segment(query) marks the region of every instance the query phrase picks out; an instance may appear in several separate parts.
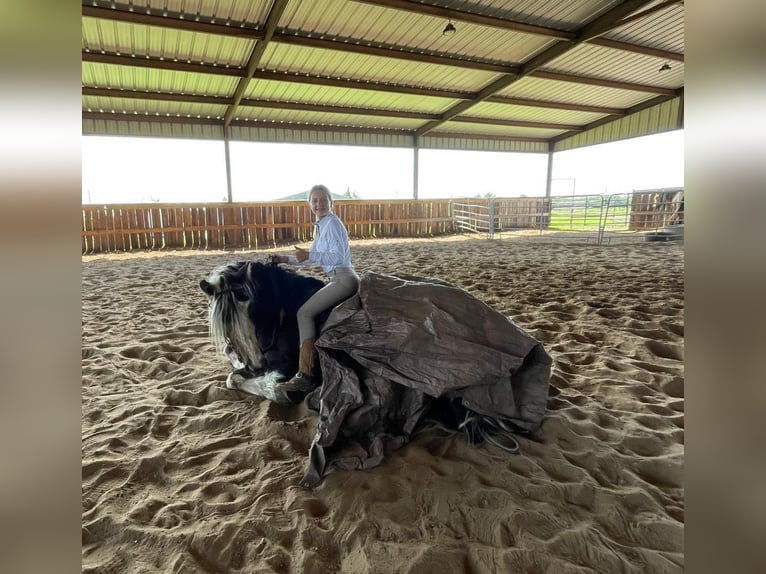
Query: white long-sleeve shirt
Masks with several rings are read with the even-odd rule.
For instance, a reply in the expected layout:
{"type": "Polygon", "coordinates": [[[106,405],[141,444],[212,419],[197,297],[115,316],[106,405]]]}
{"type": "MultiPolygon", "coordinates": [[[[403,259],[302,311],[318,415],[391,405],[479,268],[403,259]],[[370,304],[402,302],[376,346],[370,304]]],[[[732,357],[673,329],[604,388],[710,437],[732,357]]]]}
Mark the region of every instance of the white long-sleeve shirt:
{"type": "Polygon", "coordinates": [[[342,222],[334,213],[330,212],[315,223],[315,235],[313,243],[309,250],[309,258],[300,263],[294,255],[289,255],[289,263],[299,265],[320,265],[326,273],[330,273],[336,268],[346,268],[353,269],[347,229],[342,222]]]}

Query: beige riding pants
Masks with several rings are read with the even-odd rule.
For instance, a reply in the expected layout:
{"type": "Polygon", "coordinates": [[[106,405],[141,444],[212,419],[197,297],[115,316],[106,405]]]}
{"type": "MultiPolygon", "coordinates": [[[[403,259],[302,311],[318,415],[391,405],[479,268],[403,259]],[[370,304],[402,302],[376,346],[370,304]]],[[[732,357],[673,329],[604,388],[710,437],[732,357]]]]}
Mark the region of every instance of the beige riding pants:
{"type": "Polygon", "coordinates": [[[300,341],[301,346],[306,339],[316,339],[316,331],[315,318],[324,311],[347,299],[356,293],[359,285],[359,277],[353,269],[347,268],[337,268],[329,274],[329,282],[302,305],[297,314],[300,341]]]}

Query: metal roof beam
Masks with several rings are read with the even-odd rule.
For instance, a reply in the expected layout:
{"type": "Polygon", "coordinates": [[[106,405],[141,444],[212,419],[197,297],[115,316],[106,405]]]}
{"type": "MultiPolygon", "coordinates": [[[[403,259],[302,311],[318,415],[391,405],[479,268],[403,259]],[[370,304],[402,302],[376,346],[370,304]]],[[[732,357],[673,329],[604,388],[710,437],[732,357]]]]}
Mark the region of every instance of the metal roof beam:
{"type": "MultiPolygon", "coordinates": [[[[360,80],[313,76],[291,72],[267,71],[261,70],[256,72],[253,77],[268,80],[331,86],[344,88],[436,97],[473,101],[477,98],[477,94],[472,92],[454,91],[397,84],[384,84],[360,80]]],[[[597,113],[612,115],[624,115],[624,110],[613,108],[537,100],[493,95],[488,97],[483,101],[495,103],[597,113]]],[[[664,93],[671,91],[663,88],[657,88],[650,86],[590,78],[564,74],[556,74],[556,80],[574,82],[647,92],[660,90],[664,93]]],[[[548,74],[540,72],[538,77],[542,77],[548,74]]]]}
{"type": "Polygon", "coordinates": [[[508,136],[496,135],[474,134],[459,134],[448,132],[432,132],[425,137],[461,139],[476,140],[506,141],[511,142],[540,143],[547,144],[550,139],[544,138],[521,136],[508,136]]]}
{"type": "Polygon", "coordinates": [[[587,43],[604,47],[659,57],[668,60],[679,61],[684,62],[684,54],[661,49],[633,44],[629,44],[620,41],[603,38],[594,38],[587,43]]]}
{"type": "Polygon", "coordinates": [[[529,74],[529,76],[544,79],[598,86],[641,92],[665,95],[675,95],[675,90],[668,88],[605,79],[553,72],[539,70],[529,74]]]}
{"type": "Polygon", "coordinates": [[[251,107],[292,110],[313,112],[346,114],[396,118],[426,120],[438,118],[438,114],[370,108],[359,108],[355,107],[280,101],[271,100],[249,99],[243,99],[240,105],[251,107]]]}
{"type": "Polygon", "coordinates": [[[448,90],[399,84],[381,83],[364,80],[303,74],[295,72],[287,72],[264,70],[259,70],[254,73],[253,77],[260,79],[325,86],[402,94],[438,97],[454,99],[468,99],[472,97],[472,92],[448,90]]]}
{"type": "Polygon", "coordinates": [[[289,44],[318,49],[323,49],[375,56],[400,59],[415,62],[434,64],[500,73],[517,73],[519,66],[514,64],[506,65],[484,60],[451,57],[433,53],[413,52],[387,46],[378,46],[358,43],[358,40],[350,39],[346,41],[317,38],[295,33],[282,32],[274,35],[274,42],[289,44]]]}
{"type": "Polygon", "coordinates": [[[483,15],[456,9],[447,8],[423,3],[418,1],[404,0],[355,0],[355,1],[382,7],[445,18],[457,21],[521,32],[572,41],[575,37],[575,33],[569,31],[548,27],[534,25],[514,20],[483,15]]]}
{"type": "Polygon", "coordinates": [[[90,112],[84,111],[82,114],[82,119],[102,120],[153,122],[165,124],[183,124],[223,126],[223,118],[198,118],[178,116],[173,116],[157,114],[141,114],[109,112],[90,112]]]}
{"type": "Polygon", "coordinates": [[[387,134],[392,135],[397,135],[412,136],[414,132],[412,130],[381,128],[377,127],[366,127],[335,125],[326,125],[295,123],[273,121],[233,120],[230,125],[240,127],[271,127],[278,128],[282,130],[304,130],[330,132],[387,134]]]}
{"type": "Polygon", "coordinates": [[[624,115],[624,110],[617,108],[612,108],[579,104],[572,104],[568,103],[529,99],[515,97],[497,96],[491,96],[485,99],[485,102],[492,103],[553,109],[560,109],[572,111],[585,112],[612,115],[624,115]]]}
{"type": "Polygon", "coordinates": [[[451,122],[472,123],[487,125],[496,125],[512,127],[523,127],[539,129],[554,129],[570,131],[579,131],[582,129],[580,126],[546,122],[536,122],[516,120],[509,120],[467,116],[452,117],[451,122]]]}
{"type": "Polygon", "coordinates": [[[243,37],[256,40],[264,38],[264,31],[255,29],[186,19],[174,16],[163,16],[115,8],[106,8],[93,6],[93,4],[82,2],[82,16],[128,23],[167,28],[185,31],[230,36],[243,37]]]}
{"type": "Polygon", "coordinates": [[[82,51],[82,61],[105,64],[125,66],[146,67],[144,68],[205,74],[222,75],[232,77],[244,77],[246,73],[245,69],[188,62],[180,62],[154,57],[135,57],[127,55],[119,55],[106,53],[82,51]]]}
{"type": "Polygon", "coordinates": [[[257,41],[248,61],[246,76],[240,80],[233,96],[233,101],[230,106],[225,115],[225,129],[230,124],[249,81],[256,69],[266,49],[276,30],[277,24],[290,0],[274,0],[265,21],[263,39],[257,41]]]}
{"type": "Polygon", "coordinates": [[[100,88],[83,86],[81,95],[86,96],[118,98],[169,101],[215,105],[229,105],[232,99],[225,97],[163,92],[100,88]]]}

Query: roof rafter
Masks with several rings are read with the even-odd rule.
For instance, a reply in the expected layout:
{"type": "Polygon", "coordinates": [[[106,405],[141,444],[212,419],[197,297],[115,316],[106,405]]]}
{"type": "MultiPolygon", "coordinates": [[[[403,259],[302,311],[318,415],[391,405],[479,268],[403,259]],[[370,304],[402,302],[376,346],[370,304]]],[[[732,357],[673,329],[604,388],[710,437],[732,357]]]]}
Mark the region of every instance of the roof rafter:
{"type": "Polygon", "coordinates": [[[276,30],[277,25],[289,1],[290,0],[274,0],[267,16],[264,28],[264,35],[263,39],[257,41],[252,51],[248,61],[246,75],[240,79],[233,95],[233,101],[227,111],[225,117],[225,130],[231,122],[249,81],[256,69],[264,53],[276,30]]]}
{"type": "Polygon", "coordinates": [[[668,60],[679,61],[684,61],[685,57],[684,54],[647,46],[642,46],[605,38],[595,38],[587,42],[590,44],[647,55],[654,56],[668,60]]]}
{"type": "Polygon", "coordinates": [[[674,95],[675,91],[669,88],[604,79],[556,72],[539,70],[529,74],[529,76],[544,79],[598,86],[664,95],[674,95]]]}
{"type": "Polygon", "coordinates": [[[212,64],[206,64],[174,61],[155,57],[139,57],[98,52],[82,51],[82,62],[89,62],[125,66],[146,67],[144,68],[217,75],[222,75],[232,77],[245,77],[246,70],[236,67],[219,66],[212,64]]]}
{"type": "Polygon", "coordinates": [[[274,41],[281,43],[291,44],[300,46],[359,54],[400,59],[415,62],[420,62],[472,69],[500,73],[518,73],[519,66],[515,64],[506,65],[479,59],[458,58],[441,55],[436,53],[418,52],[387,46],[378,46],[354,40],[345,41],[312,37],[295,33],[282,32],[275,35],[274,41]]]}
{"type": "Polygon", "coordinates": [[[450,120],[454,122],[473,123],[487,125],[496,125],[512,127],[527,127],[541,129],[551,129],[572,131],[577,132],[582,131],[580,126],[547,122],[536,122],[517,120],[511,120],[487,118],[472,116],[456,116],[450,120]]]}
{"type": "Polygon", "coordinates": [[[85,85],[82,89],[82,95],[86,96],[150,100],[169,101],[215,105],[230,105],[231,99],[227,97],[176,93],[166,92],[100,88],[96,87],[86,87],[85,85]]]}
{"type": "Polygon", "coordinates": [[[580,104],[573,104],[561,102],[502,96],[489,96],[484,102],[512,105],[557,109],[573,111],[596,113],[611,115],[624,115],[624,110],[617,108],[613,108],[580,104]]]}

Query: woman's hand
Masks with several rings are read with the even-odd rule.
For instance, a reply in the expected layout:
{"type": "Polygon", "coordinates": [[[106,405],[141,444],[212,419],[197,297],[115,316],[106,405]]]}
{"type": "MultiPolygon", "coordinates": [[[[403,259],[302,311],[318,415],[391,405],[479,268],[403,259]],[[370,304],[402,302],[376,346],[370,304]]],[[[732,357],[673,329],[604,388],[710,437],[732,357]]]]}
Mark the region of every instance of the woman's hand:
{"type": "Polygon", "coordinates": [[[309,257],[309,251],[306,250],[298,247],[295,247],[295,255],[296,259],[300,262],[302,262],[308,259],[309,257]]]}

